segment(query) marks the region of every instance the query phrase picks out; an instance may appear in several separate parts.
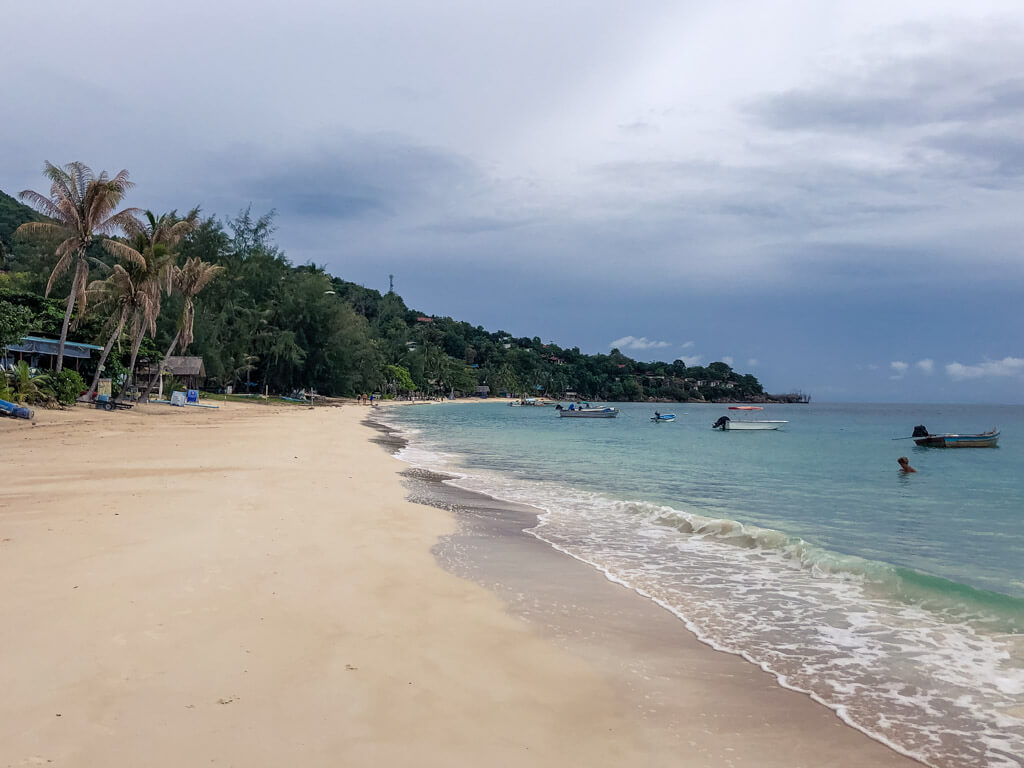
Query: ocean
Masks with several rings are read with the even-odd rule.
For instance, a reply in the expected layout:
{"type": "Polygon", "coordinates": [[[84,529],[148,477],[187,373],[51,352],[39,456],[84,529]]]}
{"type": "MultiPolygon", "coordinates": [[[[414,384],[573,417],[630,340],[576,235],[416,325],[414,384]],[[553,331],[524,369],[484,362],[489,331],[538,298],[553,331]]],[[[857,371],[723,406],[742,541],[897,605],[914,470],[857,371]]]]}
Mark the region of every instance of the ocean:
{"type": "Polygon", "coordinates": [[[379,415],[409,441],[398,457],[415,466],[448,474],[456,486],[537,508],[542,514],[529,533],[671,611],[704,643],[742,656],[775,675],[782,685],[807,693],[863,732],[931,766],[1024,766],[1024,406],[852,404],[768,405],[762,417],[789,420],[778,432],[721,432],[710,428],[727,407],[707,404],[622,404],[616,419],[562,419],[552,407],[509,408],[505,402],[483,404],[390,408],[379,415]],[[978,432],[998,425],[1003,434],[998,449],[921,449],[905,438],[918,423],[935,432],[978,432]],[[656,424],[649,421],[655,410],[676,415],[676,422],[656,424]],[[917,473],[901,474],[895,459],[906,455],[917,473]]]}

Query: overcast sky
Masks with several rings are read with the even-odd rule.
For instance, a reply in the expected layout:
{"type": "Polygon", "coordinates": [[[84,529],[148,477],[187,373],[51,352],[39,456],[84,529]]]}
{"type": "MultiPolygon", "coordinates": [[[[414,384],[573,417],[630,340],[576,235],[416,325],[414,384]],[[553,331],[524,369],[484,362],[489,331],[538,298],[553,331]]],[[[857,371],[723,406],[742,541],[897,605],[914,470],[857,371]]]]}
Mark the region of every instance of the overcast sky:
{"type": "Polygon", "coordinates": [[[394,273],[396,290],[416,309],[596,353],[617,347],[640,360],[724,361],[758,376],[770,392],[802,389],[820,400],[1024,403],[1024,4],[1017,0],[946,0],[703,2],[672,0],[362,1],[181,0],[165,4],[98,0],[88,3],[34,1],[3,9],[0,91],[0,190],[45,189],[42,164],[77,160],[112,173],[127,167],[138,186],[126,203],[159,211],[196,206],[224,218],[251,204],[255,213],[277,210],[277,241],[294,263],[314,262],[347,279],[384,291],[394,273]]]}

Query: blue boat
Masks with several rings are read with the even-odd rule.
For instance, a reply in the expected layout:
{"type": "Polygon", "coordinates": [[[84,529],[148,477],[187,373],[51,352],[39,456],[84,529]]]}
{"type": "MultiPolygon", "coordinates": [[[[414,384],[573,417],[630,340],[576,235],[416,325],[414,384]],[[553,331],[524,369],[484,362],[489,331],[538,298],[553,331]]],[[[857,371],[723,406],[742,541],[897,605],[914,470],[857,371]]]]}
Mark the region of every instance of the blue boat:
{"type": "Polygon", "coordinates": [[[6,401],[0,399],[0,415],[3,415],[15,418],[30,419],[33,417],[33,411],[29,408],[6,401]]]}
{"type": "Polygon", "coordinates": [[[922,427],[915,427],[913,438],[916,445],[926,447],[964,448],[971,447],[997,447],[1000,432],[995,428],[987,432],[975,434],[932,434],[922,427]],[[921,430],[926,434],[918,434],[921,430]]]}
{"type": "Polygon", "coordinates": [[[651,421],[656,423],[665,422],[672,422],[676,418],[674,414],[661,414],[656,412],[655,416],[651,417],[651,421]]]}

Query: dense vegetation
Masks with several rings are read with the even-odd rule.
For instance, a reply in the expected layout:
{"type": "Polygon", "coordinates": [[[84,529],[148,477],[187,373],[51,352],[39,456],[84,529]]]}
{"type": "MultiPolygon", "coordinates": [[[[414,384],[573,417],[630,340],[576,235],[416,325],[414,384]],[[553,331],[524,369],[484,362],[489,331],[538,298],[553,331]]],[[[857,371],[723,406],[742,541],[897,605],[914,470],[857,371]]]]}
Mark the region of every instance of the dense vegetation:
{"type": "MultiPolygon", "coordinates": [[[[570,396],[599,400],[764,400],[765,395],[756,377],[737,373],[723,362],[688,367],[681,359],[670,363],[640,363],[614,349],[598,356],[528,338],[414,311],[396,293],[381,293],[331,275],[315,265],[293,265],[273,241],[273,213],[255,217],[248,209],[231,219],[133,214],[140,226],[129,225],[112,243],[99,235],[81,247],[81,263],[89,273],[86,281],[53,275],[58,240],[27,236],[38,224],[18,229],[23,223],[47,221],[37,212],[0,192],[0,242],[3,248],[0,278],[0,343],[7,344],[27,334],[58,338],[69,293],[87,283],[89,304],[74,314],[69,340],[108,346],[104,372],[125,386],[133,358],[157,362],[168,352],[202,356],[211,388],[231,386],[237,391],[288,393],[304,388],[329,395],[350,395],[363,392],[442,394],[471,393],[486,385],[492,394],[570,396]],[[190,264],[204,275],[199,288],[181,286],[190,264]],[[45,297],[47,282],[52,282],[50,298],[45,297]]],[[[98,362],[95,357],[79,371],[88,383],[98,362]]]]}

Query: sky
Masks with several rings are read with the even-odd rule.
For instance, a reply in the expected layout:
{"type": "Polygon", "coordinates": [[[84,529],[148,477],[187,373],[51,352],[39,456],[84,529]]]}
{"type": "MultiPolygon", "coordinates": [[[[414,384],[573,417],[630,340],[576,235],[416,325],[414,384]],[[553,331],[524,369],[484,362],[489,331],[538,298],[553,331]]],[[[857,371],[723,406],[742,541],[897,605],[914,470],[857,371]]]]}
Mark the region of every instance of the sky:
{"type": "Polygon", "coordinates": [[[0,190],[47,189],[41,167],[78,160],[112,174],[126,167],[137,186],[125,203],[159,212],[194,207],[227,220],[249,205],[256,214],[276,210],[276,241],[294,264],[317,263],[342,278],[386,292],[389,278],[411,308],[599,354],[614,347],[639,360],[723,361],[759,378],[768,392],[805,391],[817,401],[1024,403],[1024,8],[1020,0],[753,1],[469,0],[179,1],[174,3],[37,1],[4,8],[0,118],[0,190]]]}

